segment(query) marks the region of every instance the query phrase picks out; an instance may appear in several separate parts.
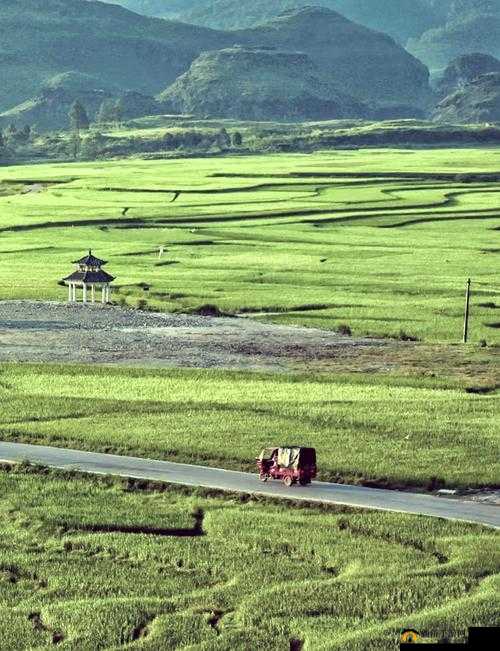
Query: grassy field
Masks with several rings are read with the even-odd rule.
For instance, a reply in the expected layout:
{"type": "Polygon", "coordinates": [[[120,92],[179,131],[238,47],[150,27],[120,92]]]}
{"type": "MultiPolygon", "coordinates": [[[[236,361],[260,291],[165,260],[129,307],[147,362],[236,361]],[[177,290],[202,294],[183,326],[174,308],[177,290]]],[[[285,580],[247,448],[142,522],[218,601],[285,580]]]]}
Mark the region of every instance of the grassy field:
{"type": "Polygon", "coordinates": [[[473,279],[472,341],[498,342],[498,227],[499,182],[483,177],[500,169],[500,149],[471,149],[463,150],[377,150],[164,161],[123,161],[0,168],[0,298],[66,299],[66,290],[56,283],[72,269],[71,262],[89,248],[109,262],[109,271],[117,276],[115,299],[135,306],[139,300],[152,309],[179,311],[193,310],[210,303],[229,313],[257,313],[268,320],[334,329],[347,324],[354,333],[399,338],[408,336],[432,342],[458,342],[461,338],[464,287],[467,276],[473,279]],[[164,256],[159,260],[159,247],[164,246],[164,256]]]}
{"type": "Polygon", "coordinates": [[[360,147],[372,146],[393,147],[420,145],[447,147],[464,145],[481,146],[498,144],[500,133],[497,126],[481,124],[459,125],[444,124],[416,119],[401,119],[378,121],[355,120],[351,119],[310,122],[257,122],[228,119],[197,119],[192,116],[168,115],[156,115],[127,121],[121,124],[94,127],[108,139],[107,143],[111,153],[117,141],[125,139],[136,147],[141,143],[165,143],[163,148],[156,148],[164,155],[182,155],[189,140],[175,152],[168,145],[169,137],[195,132],[209,141],[223,127],[231,134],[237,131],[243,136],[242,148],[258,153],[271,150],[286,151],[314,151],[322,148],[347,146],[360,147]]]}
{"type": "MultiPolygon", "coordinates": [[[[109,261],[108,271],[117,276],[115,302],[183,313],[210,304],[225,312],[285,323],[335,329],[347,326],[357,335],[423,340],[364,349],[285,374],[58,365],[0,364],[0,439],[121,453],[250,470],[261,447],[273,444],[300,443],[317,447],[322,478],[368,484],[426,488],[498,486],[498,294],[498,217],[500,149],[419,151],[389,150],[162,161],[125,161],[0,168],[0,299],[66,299],[67,290],[57,283],[88,248],[109,261]],[[473,277],[471,346],[460,347],[465,280],[473,277]]],[[[126,482],[22,469],[0,472],[0,650],[59,648],[65,650],[182,648],[201,651],[239,649],[379,651],[395,648],[401,628],[414,627],[431,639],[462,640],[470,625],[494,625],[498,607],[499,567],[497,533],[478,527],[401,515],[291,506],[173,488],[161,490],[126,482]]]]}
{"type": "Polygon", "coordinates": [[[6,365],[0,366],[0,439],[21,441],[199,463],[255,471],[255,458],[264,446],[295,443],[317,447],[322,479],[424,487],[495,485],[500,477],[498,434],[499,404],[496,393],[482,395],[467,393],[459,382],[377,375],[291,375],[284,375],[210,371],[135,370],[99,367],[6,365]]]}
{"type": "Polygon", "coordinates": [[[464,640],[470,625],[494,625],[498,607],[499,567],[497,534],[481,527],[392,514],[364,514],[346,509],[303,508],[212,496],[170,488],[162,491],[119,481],[90,479],[23,468],[17,471],[0,471],[0,621],[0,648],[19,651],[31,648],[72,650],[181,648],[199,651],[241,649],[376,651],[396,649],[400,630],[411,626],[431,640],[464,640]]]}

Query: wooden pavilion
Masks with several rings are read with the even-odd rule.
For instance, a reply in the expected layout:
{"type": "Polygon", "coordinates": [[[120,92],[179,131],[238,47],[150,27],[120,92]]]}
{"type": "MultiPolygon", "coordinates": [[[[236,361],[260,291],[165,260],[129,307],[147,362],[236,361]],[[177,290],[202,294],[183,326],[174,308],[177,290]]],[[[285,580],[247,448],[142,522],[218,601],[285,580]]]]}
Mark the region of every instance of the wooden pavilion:
{"type": "Polygon", "coordinates": [[[77,269],[70,275],[62,280],[68,287],[69,291],[68,302],[77,302],[77,287],[82,288],[82,299],[84,303],[90,302],[95,304],[96,298],[96,289],[101,291],[101,300],[104,305],[110,301],[111,288],[111,284],[115,278],[101,268],[108,262],[98,259],[93,255],[90,249],[88,255],[72,263],[77,265],[77,269]]]}

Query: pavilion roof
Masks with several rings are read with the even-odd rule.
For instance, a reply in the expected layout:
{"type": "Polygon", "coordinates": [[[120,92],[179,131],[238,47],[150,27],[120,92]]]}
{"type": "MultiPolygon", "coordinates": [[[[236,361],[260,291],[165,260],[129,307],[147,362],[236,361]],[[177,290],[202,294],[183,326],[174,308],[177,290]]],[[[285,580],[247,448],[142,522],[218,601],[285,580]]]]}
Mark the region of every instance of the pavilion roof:
{"type": "Polygon", "coordinates": [[[75,271],[70,275],[63,279],[63,281],[68,282],[76,283],[95,284],[100,284],[111,283],[115,278],[103,270],[96,271],[75,271]]]}
{"type": "Polygon", "coordinates": [[[93,255],[91,250],[89,250],[88,255],[80,259],[73,262],[75,264],[84,265],[94,267],[99,267],[107,264],[107,261],[102,260],[98,258],[93,255]]]}

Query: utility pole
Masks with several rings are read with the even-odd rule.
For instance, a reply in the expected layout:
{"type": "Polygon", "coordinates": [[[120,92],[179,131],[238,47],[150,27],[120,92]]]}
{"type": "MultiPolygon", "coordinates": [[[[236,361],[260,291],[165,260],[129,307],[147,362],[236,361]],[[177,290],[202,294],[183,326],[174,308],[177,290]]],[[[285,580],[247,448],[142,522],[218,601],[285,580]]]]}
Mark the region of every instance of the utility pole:
{"type": "Polygon", "coordinates": [[[467,343],[468,341],[469,324],[470,304],[471,278],[467,280],[466,289],[465,309],[464,322],[464,326],[463,343],[467,343]]]}

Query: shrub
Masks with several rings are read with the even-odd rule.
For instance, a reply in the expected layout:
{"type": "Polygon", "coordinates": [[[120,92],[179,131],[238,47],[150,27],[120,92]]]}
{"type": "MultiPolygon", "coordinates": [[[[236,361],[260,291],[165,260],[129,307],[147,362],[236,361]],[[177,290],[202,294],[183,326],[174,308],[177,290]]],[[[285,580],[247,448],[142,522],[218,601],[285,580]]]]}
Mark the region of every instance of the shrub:
{"type": "Polygon", "coordinates": [[[340,324],[337,329],[338,334],[346,336],[350,336],[352,335],[352,331],[349,325],[347,324],[340,324]]]}
{"type": "Polygon", "coordinates": [[[209,304],[205,304],[191,310],[191,313],[196,315],[203,316],[217,317],[226,316],[216,305],[209,304]]]}
{"type": "Polygon", "coordinates": [[[399,333],[398,333],[397,337],[400,341],[413,342],[417,342],[420,340],[416,336],[408,334],[404,329],[400,329],[399,333]]]}

